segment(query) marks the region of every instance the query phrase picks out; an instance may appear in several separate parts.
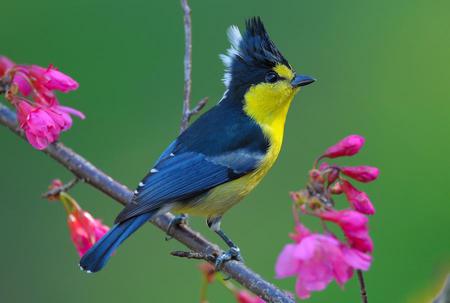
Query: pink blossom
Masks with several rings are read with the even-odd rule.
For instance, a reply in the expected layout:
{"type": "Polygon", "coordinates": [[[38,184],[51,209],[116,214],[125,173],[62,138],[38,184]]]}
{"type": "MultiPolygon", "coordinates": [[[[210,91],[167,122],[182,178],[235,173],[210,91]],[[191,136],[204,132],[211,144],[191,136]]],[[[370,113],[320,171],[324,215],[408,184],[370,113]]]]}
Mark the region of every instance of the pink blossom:
{"type": "Polygon", "coordinates": [[[375,214],[375,209],[372,204],[367,194],[364,192],[357,189],[349,182],[345,180],[341,180],[341,187],[351,205],[355,210],[364,214],[371,215],[375,214]]]}
{"type": "Polygon", "coordinates": [[[14,66],[14,62],[7,58],[8,57],[0,56],[0,77],[3,77],[9,69],[10,69],[14,66]]]}
{"type": "Polygon", "coordinates": [[[241,290],[237,292],[236,295],[237,302],[242,303],[265,303],[266,301],[244,290],[241,290]]]}
{"type": "Polygon", "coordinates": [[[362,214],[356,211],[346,209],[348,210],[331,211],[327,211],[320,214],[320,217],[324,220],[333,222],[340,226],[346,237],[351,247],[360,251],[364,253],[373,251],[373,243],[370,237],[368,227],[368,218],[362,214]]]}
{"type": "Polygon", "coordinates": [[[56,124],[60,127],[61,131],[65,131],[72,127],[72,119],[70,115],[70,114],[78,116],[80,119],[84,119],[85,117],[83,113],[72,108],[58,105],[54,105],[56,106],[49,107],[47,113],[52,117],[56,124]]]}
{"type": "Polygon", "coordinates": [[[32,87],[27,76],[23,73],[19,71],[14,75],[14,77],[12,83],[16,86],[20,93],[24,96],[28,96],[32,91],[32,87]]]}
{"type": "Polygon", "coordinates": [[[39,107],[35,107],[29,104],[27,101],[21,100],[16,103],[19,125],[25,132],[26,137],[30,144],[37,149],[41,150],[48,146],[50,143],[54,142],[59,138],[60,128],[55,122],[45,109],[39,107]]]}
{"type": "Polygon", "coordinates": [[[322,157],[333,158],[345,156],[350,156],[354,155],[359,152],[359,151],[365,143],[365,139],[361,136],[357,135],[351,135],[346,137],[336,144],[328,148],[322,156],[322,157]]]}
{"type": "Polygon", "coordinates": [[[284,247],[278,258],[275,269],[277,278],[284,278],[297,275],[296,292],[300,299],[304,299],[309,298],[312,291],[319,291],[325,289],[328,284],[334,279],[339,285],[343,286],[352,276],[354,269],[366,270],[370,267],[371,261],[371,256],[352,248],[348,247],[331,235],[324,235],[309,232],[306,227],[300,225],[296,227],[298,233],[292,237],[296,243],[288,244],[284,247]]]}
{"type": "Polygon", "coordinates": [[[79,87],[78,83],[70,77],[59,71],[52,66],[47,67],[46,69],[36,65],[32,65],[29,69],[30,75],[34,77],[38,83],[39,82],[49,90],[58,90],[65,93],[70,91],[75,90],[79,87]]]}
{"type": "Polygon", "coordinates": [[[60,133],[69,129],[72,125],[72,121],[70,114],[76,115],[83,119],[84,115],[80,112],[71,108],[57,105],[46,107],[34,106],[30,104],[25,100],[17,97],[14,102],[17,109],[19,125],[25,131],[26,137],[32,146],[40,150],[44,149],[50,144],[58,140],[60,133]]]}
{"type": "MultiPolygon", "coordinates": [[[[91,247],[109,231],[109,227],[102,224],[101,220],[95,218],[88,212],[82,209],[76,201],[67,192],[61,191],[47,198],[51,201],[58,200],[62,202],[67,214],[67,223],[69,228],[71,239],[75,246],[80,257],[84,255],[91,247]]],[[[54,179],[48,189],[52,190],[62,186],[63,184],[59,179],[54,179]]]]}
{"type": "Polygon", "coordinates": [[[73,212],[68,214],[67,222],[70,232],[72,241],[74,244],[80,256],[81,257],[109,230],[109,226],[103,225],[101,221],[92,217],[92,215],[85,211],[78,208],[73,212]]]}
{"type": "Polygon", "coordinates": [[[342,173],[358,181],[366,183],[373,181],[377,179],[379,174],[379,169],[375,167],[369,166],[355,166],[353,167],[342,167],[340,168],[342,172],[342,173]]]}

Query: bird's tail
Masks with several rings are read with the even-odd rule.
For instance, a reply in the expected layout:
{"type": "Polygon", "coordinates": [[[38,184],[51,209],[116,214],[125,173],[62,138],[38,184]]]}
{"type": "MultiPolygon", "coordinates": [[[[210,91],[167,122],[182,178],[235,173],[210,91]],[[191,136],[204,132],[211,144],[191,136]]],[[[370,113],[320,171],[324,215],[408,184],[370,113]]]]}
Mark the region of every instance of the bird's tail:
{"type": "Polygon", "coordinates": [[[152,218],[156,212],[147,213],[131,218],[115,225],[80,259],[80,267],[84,270],[90,272],[96,272],[100,270],[104,267],[116,248],[134,232],[146,222],[152,218]]]}

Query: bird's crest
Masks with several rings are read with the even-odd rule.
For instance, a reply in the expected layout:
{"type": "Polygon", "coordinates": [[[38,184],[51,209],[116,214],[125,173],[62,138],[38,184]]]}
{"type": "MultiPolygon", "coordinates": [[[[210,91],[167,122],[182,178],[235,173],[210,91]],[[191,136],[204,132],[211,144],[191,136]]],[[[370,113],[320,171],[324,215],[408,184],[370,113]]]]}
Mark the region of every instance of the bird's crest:
{"type": "Polygon", "coordinates": [[[225,66],[224,83],[228,88],[232,78],[233,73],[246,68],[252,67],[261,68],[271,68],[280,63],[289,66],[289,64],[270,38],[260,18],[258,17],[254,17],[246,20],[246,31],[242,36],[237,26],[232,26],[227,30],[228,37],[231,43],[231,47],[227,51],[227,53],[220,56],[225,66]]]}

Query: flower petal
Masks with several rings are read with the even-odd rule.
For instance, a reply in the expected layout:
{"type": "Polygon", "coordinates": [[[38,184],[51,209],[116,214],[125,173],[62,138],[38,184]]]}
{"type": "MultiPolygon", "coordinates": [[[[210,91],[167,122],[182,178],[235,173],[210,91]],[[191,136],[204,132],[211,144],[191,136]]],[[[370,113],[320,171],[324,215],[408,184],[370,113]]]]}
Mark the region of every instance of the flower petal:
{"type": "Polygon", "coordinates": [[[294,252],[296,248],[296,244],[287,244],[283,249],[279,255],[275,266],[276,278],[280,279],[296,275],[298,268],[299,262],[294,256],[294,252]]]}
{"type": "Polygon", "coordinates": [[[348,264],[354,268],[366,271],[369,269],[372,261],[372,257],[369,255],[358,250],[346,247],[342,248],[344,258],[347,264],[348,264]]]}

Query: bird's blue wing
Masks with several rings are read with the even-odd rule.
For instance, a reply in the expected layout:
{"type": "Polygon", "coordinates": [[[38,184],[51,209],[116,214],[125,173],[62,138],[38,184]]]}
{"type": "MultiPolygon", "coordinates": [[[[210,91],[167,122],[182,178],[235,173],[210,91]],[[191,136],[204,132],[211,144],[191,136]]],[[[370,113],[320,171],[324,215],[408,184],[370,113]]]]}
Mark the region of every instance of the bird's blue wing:
{"type": "Polygon", "coordinates": [[[241,104],[237,103],[220,103],[198,119],[170,145],[161,155],[154,167],[142,181],[136,190],[134,200],[126,206],[116,219],[118,223],[141,214],[159,209],[168,203],[189,199],[205,192],[219,185],[238,178],[256,169],[268,150],[268,142],[259,126],[247,115],[243,112],[241,104]]]}
{"type": "Polygon", "coordinates": [[[178,154],[172,154],[170,152],[159,160],[155,166],[150,172],[142,181],[136,191],[134,201],[128,204],[116,219],[116,223],[122,222],[130,218],[159,208],[168,202],[179,201],[191,198],[219,185],[238,178],[255,169],[258,163],[261,159],[263,155],[245,155],[241,152],[237,151],[220,157],[209,157],[197,152],[185,152],[178,154]],[[226,165],[233,162],[234,167],[226,165]]]}

